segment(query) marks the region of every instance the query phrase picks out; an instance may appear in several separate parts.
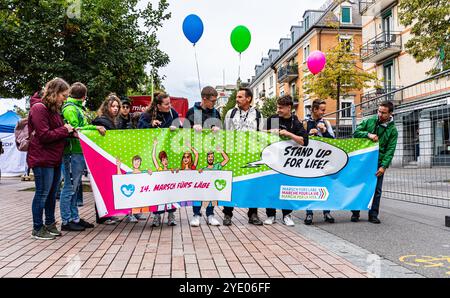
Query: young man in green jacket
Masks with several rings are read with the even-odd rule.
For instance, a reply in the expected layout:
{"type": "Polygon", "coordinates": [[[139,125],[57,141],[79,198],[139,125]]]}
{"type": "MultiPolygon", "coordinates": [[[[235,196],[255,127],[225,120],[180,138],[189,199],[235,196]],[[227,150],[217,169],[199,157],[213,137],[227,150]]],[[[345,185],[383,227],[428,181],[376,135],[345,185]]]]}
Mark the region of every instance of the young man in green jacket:
{"type": "MultiPolygon", "coordinates": [[[[379,147],[378,170],[375,174],[378,178],[374,197],[371,209],[369,212],[369,222],[376,224],[381,224],[380,220],[378,219],[380,202],[382,193],[383,178],[386,170],[391,164],[396,148],[398,136],[398,132],[395,126],[393,117],[394,105],[390,102],[382,102],[378,109],[378,115],[374,117],[365,120],[359,125],[354,133],[354,138],[366,138],[370,139],[374,142],[379,142],[379,147]]],[[[352,211],[351,222],[359,222],[360,211],[352,211]]]]}
{"type": "MultiPolygon", "coordinates": [[[[87,228],[93,228],[94,226],[80,218],[78,212],[77,199],[76,195],[86,166],[79,139],[75,135],[67,139],[67,144],[64,151],[63,161],[64,183],[60,198],[60,208],[62,223],[62,231],[82,231],[87,228]]],[[[85,129],[98,130],[100,134],[105,135],[105,127],[89,125],[83,111],[83,104],[87,95],[87,89],[85,85],[81,83],[74,83],[71,87],[70,92],[70,96],[64,104],[62,110],[63,117],[65,122],[71,125],[76,129],[85,129]]]]}

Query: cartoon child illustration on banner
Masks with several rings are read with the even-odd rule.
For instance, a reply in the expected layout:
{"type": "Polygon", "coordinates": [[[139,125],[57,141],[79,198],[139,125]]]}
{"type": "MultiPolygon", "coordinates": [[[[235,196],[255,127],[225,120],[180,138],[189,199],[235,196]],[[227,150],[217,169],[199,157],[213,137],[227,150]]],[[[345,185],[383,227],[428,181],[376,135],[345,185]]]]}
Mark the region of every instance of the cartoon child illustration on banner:
{"type": "MultiPolygon", "coordinates": [[[[220,147],[216,147],[216,151],[222,155],[223,159],[223,161],[219,163],[215,163],[215,152],[211,151],[207,153],[207,162],[208,166],[202,169],[201,172],[206,171],[219,170],[219,171],[223,169],[230,160],[229,157],[225,151],[223,151],[220,147]]],[[[218,206],[218,201],[213,201],[211,202],[204,202],[202,203],[202,207],[206,208],[211,205],[212,206],[218,206]]]]}
{"type": "MultiPolygon", "coordinates": [[[[130,222],[134,223],[138,221],[139,220],[146,220],[146,219],[143,215],[143,213],[150,213],[150,208],[148,207],[144,207],[146,208],[133,208],[130,214],[128,214],[126,218],[130,222]]],[[[138,155],[137,155],[132,158],[132,162],[133,170],[132,172],[128,172],[125,174],[141,174],[142,172],[140,169],[142,162],[142,158],[138,155]]],[[[121,162],[119,158],[116,158],[117,171],[117,175],[122,175],[121,166],[121,162]]],[[[148,174],[152,176],[152,170],[148,169],[148,174]]]]}

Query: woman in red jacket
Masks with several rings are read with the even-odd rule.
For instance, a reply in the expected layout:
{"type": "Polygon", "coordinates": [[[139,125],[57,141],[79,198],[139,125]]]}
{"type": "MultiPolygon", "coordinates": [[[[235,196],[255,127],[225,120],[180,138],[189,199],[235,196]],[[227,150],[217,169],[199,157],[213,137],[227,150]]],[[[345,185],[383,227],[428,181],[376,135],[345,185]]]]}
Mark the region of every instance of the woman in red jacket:
{"type": "Polygon", "coordinates": [[[33,169],[35,177],[35,195],[32,203],[33,225],[33,230],[32,234],[33,238],[41,240],[53,240],[62,234],[57,230],[55,216],[56,192],[60,181],[62,157],[65,145],[65,139],[71,135],[74,131],[72,126],[64,123],[60,114],[63,103],[67,98],[69,94],[69,85],[63,79],[57,78],[46,84],[42,101],[33,105],[29,113],[28,130],[30,134],[30,142],[27,157],[28,166],[33,169]],[[45,210],[45,226],[43,220],[43,213],[45,210]]]}

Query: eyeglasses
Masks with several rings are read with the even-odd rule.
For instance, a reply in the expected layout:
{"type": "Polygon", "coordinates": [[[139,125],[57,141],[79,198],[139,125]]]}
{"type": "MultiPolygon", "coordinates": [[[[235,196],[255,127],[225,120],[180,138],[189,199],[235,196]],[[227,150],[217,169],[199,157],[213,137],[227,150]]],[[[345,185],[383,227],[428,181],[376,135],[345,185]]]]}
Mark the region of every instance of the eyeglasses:
{"type": "Polygon", "coordinates": [[[130,109],[130,106],[122,106],[123,109],[130,109]]]}

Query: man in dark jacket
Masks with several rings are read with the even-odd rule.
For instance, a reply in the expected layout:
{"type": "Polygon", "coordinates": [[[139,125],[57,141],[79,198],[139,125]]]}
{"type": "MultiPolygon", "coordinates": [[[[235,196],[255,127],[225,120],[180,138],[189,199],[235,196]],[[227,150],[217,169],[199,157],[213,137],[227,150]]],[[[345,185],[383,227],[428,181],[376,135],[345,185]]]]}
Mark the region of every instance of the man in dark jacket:
{"type": "Polygon", "coordinates": [[[118,121],[117,129],[123,130],[126,129],[133,129],[137,127],[133,127],[132,117],[130,112],[131,110],[131,103],[127,97],[123,97],[121,101],[122,105],[121,110],[119,114],[118,121]]]}
{"type": "MultiPolygon", "coordinates": [[[[309,140],[308,135],[302,124],[299,120],[297,116],[292,113],[294,103],[291,96],[287,95],[277,100],[277,114],[267,119],[266,128],[269,132],[274,133],[292,140],[301,146],[308,146],[309,140]]],[[[295,224],[291,216],[292,210],[282,209],[282,223],[288,226],[294,226],[295,224]]],[[[267,218],[264,222],[265,225],[272,225],[276,220],[276,209],[271,208],[267,208],[266,211],[267,218]]]]}
{"type": "MultiPolygon", "coordinates": [[[[184,128],[193,128],[196,132],[200,132],[204,129],[210,129],[214,132],[221,130],[222,124],[220,114],[214,107],[217,100],[218,92],[212,87],[209,86],[204,88],[201,93],[202,102],[196,103],[187,113],[186,117],[187,121],[184,122],[184,128]]],[[[220,225],[219,221],[214,216],[214,206],[209,205],[206,210],[207,221],[209,225],[216,226],[220,225]]],[[[192,227],[197,227],[200,225],[201,211],[201,206],[194,206],[193,208],[194,216],[190,223],[192,227]]]]}
{"type": "MultiPolygon", "coordinates": [[[[382,193],[383,178],[386,170],[391,164],[396,148],[398,136],[398,132],[395,126],[393,117],[394,105],[390,102],[383,102],[378,109],[378,115],[365,120],[358,126],[354,134],[354,138],[366,138],[370,139],[374,142],[379,142],[379,147],[378,170],[375,175],[377,176],[377,183],[372,205],[371,209],[369,212],[369,222],[376,224],[381,224],[380,220],[378,219],[380,202],[382,193]]],[[[352,211],[351,222],[359,222],[360,212],[358,211],[352,211]]]]}

